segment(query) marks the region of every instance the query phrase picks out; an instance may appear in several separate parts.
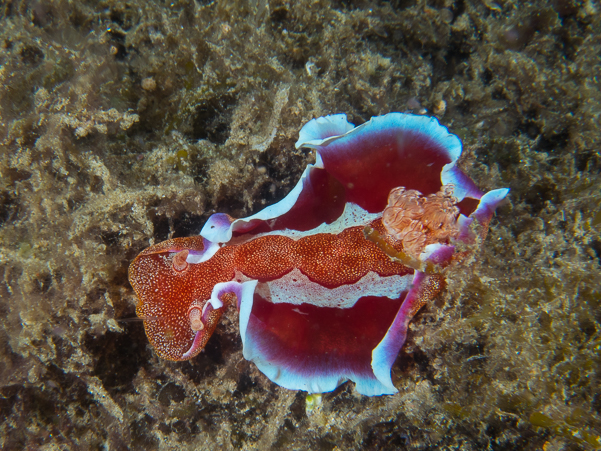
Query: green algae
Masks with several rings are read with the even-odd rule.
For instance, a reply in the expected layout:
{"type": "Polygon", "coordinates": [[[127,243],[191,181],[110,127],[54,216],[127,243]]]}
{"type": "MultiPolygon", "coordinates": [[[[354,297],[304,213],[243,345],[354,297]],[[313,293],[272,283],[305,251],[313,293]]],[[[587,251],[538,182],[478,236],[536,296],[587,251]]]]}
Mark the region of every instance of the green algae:
{"type": "Polygon", "coordinates": [[[539,412],[534,412],[530,415],[529,420],[531,424],[537,427],[553,427],[557,424],[555,420],[544,414],[539,412]]]}
{"type": "Polygon", "coordinates": [[[570,416],[559,421],[554,419],[543,413],[535,411],[529,416],[529,421],[534,427],[551,429],[554,433],[575,443],[588,445],[596,449],[601,449],[601,437],[583,427],[583,418],[587,414],[581,409],[575,409],[570,416]]]}
{"type": "Polygon", "coordinates": [[[595,227],[601,224],[601,211],[598,211],[594,216],[591,222],[591,226],[595,227]]]}
{"type": "Polygon", "coordinates": [[[77,3],[56,0],[45,2],[6,2],[0,8],[0,307],[4,319],[0,328],[0,446],[4,449],[102,448],[285,449],[584,449],[599,448],[600,413],[599,382],[601,331],[599,174],[600,52],[598,3],[569,1],[491,2],[416,1],[404,2],[189,2],[77,3]],[[196,233],[214,210],[244,217],[285,196],[314,156],[293,146],[301,125],[313,117],[344,112],[356,124],[388,111],[434,112],[465,144],[460,166],[485,190],[510,186],[510,203],[500,208],[479,254],[448,276],[448,290],[411,322],[408,341],[392,371],[398,395],[380,398],[357,398],[347,384],[322,397],[322,403],[307,416],[307,397],[272,384],[242,357],[234,312],[229,312],[205,353],[189,363],[174,364],[156,359],[138,322],[115,322],[115,318],[134,317],[135,298],[127,282],[127,265],[148,243],[196,233]]]}

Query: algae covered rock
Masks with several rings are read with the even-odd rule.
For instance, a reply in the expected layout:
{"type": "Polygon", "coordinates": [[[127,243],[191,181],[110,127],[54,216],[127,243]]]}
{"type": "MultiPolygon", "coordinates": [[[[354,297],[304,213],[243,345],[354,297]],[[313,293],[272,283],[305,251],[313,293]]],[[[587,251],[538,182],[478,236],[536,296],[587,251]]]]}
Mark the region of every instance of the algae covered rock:
{"type": "Polygon", "coordinates": [[[52,1],[4,2],[0,7],[0,389],[0,446],[4,449],[393,449],[594,449],[600,447],[599,347],[601,326],[601,253],[599,124],[601,98],[598,72],[601,50],[599,4],[591,1],[470,2],[466,1],[170,2],[74,2],[52,1]],[[449,278],[446,291],[417,315],[409,331],[408,340],[392,370],[397,395],[374,398],[356,396],[348,383],[316,400],[274,385],[243,357],[235,310],[227,314],[203,353],[188,363],[161,361],[148,344],[140,321],[133,321],[136,299],[127,279],[127,266],[144,247],[169,238],[195,235],[215,210],[243,218],[286,196],[314,155],[294,148],[300,127],[313,117],[344,112],[355,125],[392,110],[434,115],[462,139],[465,150],[459,165],[485,190],[507,185],[511,200],[500,208],[479,257],[449,278]]]}

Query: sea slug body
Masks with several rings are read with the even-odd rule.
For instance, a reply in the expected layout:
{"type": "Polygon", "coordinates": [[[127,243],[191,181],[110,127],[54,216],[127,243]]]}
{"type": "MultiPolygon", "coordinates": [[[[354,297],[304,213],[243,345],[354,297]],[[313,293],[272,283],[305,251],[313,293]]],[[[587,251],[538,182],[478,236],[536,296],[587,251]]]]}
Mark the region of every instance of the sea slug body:
{"type": "Polygon", "coordinates": [[[483,237],[497,205],[507,196],[507,188],[484,193],[455,165],[462,151],[461,142],[434,118],[392,112],[355,127],[341,114],[312,119],[301,129],[296,146],[316,149],[316,162],[305,169],[299,182],[284,199],[249,217],[238,219],[218,213],[210,217],[198,237],[172,239],[150,247],[138,255],[128,270],[130,281],[139,298],[137,313],[142,319],[150,342],[161,357],[175,361],[193,358],[203,349],[216,327],[224,309],[232,303],[239,309],[239,325],[244,357],[254,362],[269,379],[286,388],[317,393],[331,391],[348,379],[355,382],[357,392],[370,396],[396,393],[391,377],[391,368],[405,340],[409,322],[418,310],[437,295],[444,286],[443,268],[460,261],[478,237],[483,237]]]}

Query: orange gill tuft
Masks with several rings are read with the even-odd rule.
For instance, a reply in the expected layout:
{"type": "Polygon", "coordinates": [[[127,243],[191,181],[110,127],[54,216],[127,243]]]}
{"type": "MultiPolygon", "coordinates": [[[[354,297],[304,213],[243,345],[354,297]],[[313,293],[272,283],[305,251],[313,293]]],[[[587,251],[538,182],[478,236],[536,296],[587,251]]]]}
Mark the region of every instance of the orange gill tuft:
{"type": "Polygon", "coordinates": [[[457,219],[459,212],[456,199],[453,195],[453,185],[443,185],[437,193],[425,197],[417,190],[407,190],[403,187],[394,188],[389,194],[387,206],[383,212],[382,222],[386,230],[393,238],[402,242],[405,253],[417,258],[428,244],[443,242],[458,235],[457,219]]]}

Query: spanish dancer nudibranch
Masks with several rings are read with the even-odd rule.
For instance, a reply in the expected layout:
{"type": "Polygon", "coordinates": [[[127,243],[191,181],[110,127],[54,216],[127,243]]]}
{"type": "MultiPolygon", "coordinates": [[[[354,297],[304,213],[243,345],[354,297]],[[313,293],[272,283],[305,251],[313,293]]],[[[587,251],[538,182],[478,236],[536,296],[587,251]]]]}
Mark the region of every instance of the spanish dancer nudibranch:
{"type": "Polygon", "coordinates": [[[355,127],[341,114],[313,119],[302,128],[296,146],[316,149],[316,163],[307,167],[298,183],[283,200],[249,217],[238,219],[218,213],[211,216],[197,237],[172,239],[150,247],[138,255],[129,268],[129,279],[139,299],[137,314],[142,318],[149,341],[161,358],[178,361],[194,358],[205,346],[226,307],[233,303],[239,310],[239,326],[245,358],[252,361],[269,379],[285,388],[318,393],[331,391],[347,380],[353,381],[359,394],[372,396],[397,393],[391,379],[391,368],[405,340],[408,324],[417,311],[443,289],[445,268],[462,260],[485,235],[496,207],[506,196],[509,189],[496,189],[485,194],[455,165],[462,152],[461,142],[434,118],[392,112],[355,127]]]}

